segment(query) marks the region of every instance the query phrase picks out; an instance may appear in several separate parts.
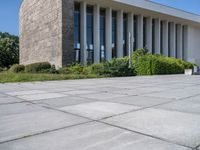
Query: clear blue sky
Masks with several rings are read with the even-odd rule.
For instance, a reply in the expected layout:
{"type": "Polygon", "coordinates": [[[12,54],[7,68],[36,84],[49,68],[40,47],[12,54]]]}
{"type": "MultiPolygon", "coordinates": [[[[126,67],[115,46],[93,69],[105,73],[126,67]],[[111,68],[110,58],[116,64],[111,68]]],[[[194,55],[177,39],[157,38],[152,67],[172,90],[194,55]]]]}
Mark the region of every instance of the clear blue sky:
{"type": "MultiPolygon", "coordinates": [[[[21,1],[22,0],[0,0],[0,31],[3,32],[8,32],[12,34],[18,35],[18,13],[21,1]]],[[[195,13],[200,15],[200,0],[151,0],[155,2],[156,2],[170,6],[177,8],[182,9],[189,12],[195,13]]]]}

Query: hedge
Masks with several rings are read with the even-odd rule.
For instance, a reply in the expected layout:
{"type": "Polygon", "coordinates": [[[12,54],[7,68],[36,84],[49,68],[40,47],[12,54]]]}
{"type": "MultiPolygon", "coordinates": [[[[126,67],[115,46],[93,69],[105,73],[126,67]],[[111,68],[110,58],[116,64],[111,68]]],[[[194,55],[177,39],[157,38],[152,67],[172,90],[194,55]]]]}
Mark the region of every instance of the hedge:
{"type": "Polygon", "coordinates": [[[13,73],[18,73],[26,71],[25,70],[25,66],[23,65],[15,64],[8,70],[13,73]]]}
{"type": "Polygon", "coordinates": [[[185,68],[186,69],[193,68],[194,65],[191,63],[186,62],[179,59],[166,57],[158,55],[155,55],[147,54],[139,57],[137,57],[137,59],[134,63],[136,71],[138,75],[158,75],[175,74],[180,74],[184,73],[185,68]]]}
{"type": "Polygon", "coordinates": [[[60,69],[59,72],[61,74],[82,74],[84,67],[78,64],[76,64],[66,67],[60,69]]]}
{"type": "Polygon", "coordinates": [[[110,61],[105,63],[104,68],[104,74],[106,74],[113,77],[131,76],[135,76],[136,75],[135,70],[136,69],[132,66],[133,67],[129,67],[129,58],[127,57],[123,57],[125,58],[116,58],[110,61]]]}
{"type": "Polygon", "coordinates": [[[3,72],[4,70],[1,66],[0,68],[0,72],[3,72]]]}
{"type": "Polygon", "coordinates": [[[41,63],[36,63],[30,64],[25,66],[25,72],[30,73],[39,73],[45,71],[43,70],[47,70],[51,68],[51,64],[47,62],[39,62],[41,63]]]}

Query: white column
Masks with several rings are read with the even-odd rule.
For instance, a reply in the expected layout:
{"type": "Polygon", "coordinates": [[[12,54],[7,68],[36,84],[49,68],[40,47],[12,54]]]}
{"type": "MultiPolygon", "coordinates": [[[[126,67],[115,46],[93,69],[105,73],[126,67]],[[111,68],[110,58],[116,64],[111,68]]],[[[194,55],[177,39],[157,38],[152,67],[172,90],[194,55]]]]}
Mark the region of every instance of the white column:
{"type": "Polygon", "coordinates": [[[175,57],[176,55],[175,51],[176,47],[175,42],[176,44],[175,37],[175,24],[176,23],[172,22],[170,24],[170,57],[175,57]]]}
{"type": "Polygon", "coordinates": [[[117,56],[118,58],[123,57],[123,11],[121,10],[117,12],[117,56]]]}
{"type": "Polygon", "coordinates": [[[160,19],[155,19],[155,54],[160,54],[161,53],[160,46],[160,31],[161,33],[160,24],[160,19]]]}
{"type": "Polygon", "coordinates": [[[106,11],[106,60],[108,61],[112,59],[112,8],[107,8],[106,11]]]}
{"type": "Polygon", "coordinates": [[[179,24],[177,26],[177,50],[176,48],[177,52],[177,58],[182,59],[184,58],[182,58],[183,54],[183,49],[182,44],[183,46],[182,41],[182,26],[183,25],[179,24]]]}
{"type": "Polygon", "coordinates": [[[83,2],[81,4],[81,30],[80,28],[81,32],[81,62],[83,65],[87,65],[87,55],[86,44],[87,40],[86,37],[87,39],[86,32],[86,4],[87,3],[83,2]]]}
{"type": "Polygon", "coordinates": [[[100,61],[100,8],[98,4],[95,6],[94,7],[94,63],[99,63],[100,61]]]}
{"type": "Polygon", "coordinates": [[[163,21],[163,35],[162,39],[163,49],[163,54],[164,56],[168,56],[169,52],[168,54],[169,47],[168,49],[168,21],[163,21]]]}
{"type": "MultiPolygon", "coordinates": [[[[133,29],[133,13],[128,13],[128,35],[127,33],[128,37],[127,39],[129,39],[129,32],[131,35],[131,42],[129,42],[131,43],[127,42],[128,43],[128,47],[127,45],[128,48],[130,43],[131,53],[132,55],[133,49],[133,34],[134,36],[133,29]]],[[[129,56],[129,52],[128,50],[128,54],[129,56]]]]}
{"type": "Polygon", "coordinates": [[[137,48],[143,48],[143,16],[142,15],[138,15],[137,24],[137,39],[138,37],[137,42],[137,48]]]}
{"type": "Polygon", "coordinates": [[[147,48],[149,51],[149,53],[152,53],[152,18],[150,17],[147,18],[146,29],[146,34],[147,32],[146,38],[147,48]]]}

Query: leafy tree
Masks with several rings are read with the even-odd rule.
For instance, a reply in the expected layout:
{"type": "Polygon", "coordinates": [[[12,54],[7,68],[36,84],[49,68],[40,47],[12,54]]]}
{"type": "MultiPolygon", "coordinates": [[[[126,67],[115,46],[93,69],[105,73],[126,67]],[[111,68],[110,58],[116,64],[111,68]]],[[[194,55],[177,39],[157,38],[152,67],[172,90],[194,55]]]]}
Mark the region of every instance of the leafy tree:
{"type": "Polygon", "coordinates": [[[19,63],[19,40],[18,36],[11,35],[8,33],[4,33],[0,32],[0,67],[9,67],[14,64],[19,63]]]}

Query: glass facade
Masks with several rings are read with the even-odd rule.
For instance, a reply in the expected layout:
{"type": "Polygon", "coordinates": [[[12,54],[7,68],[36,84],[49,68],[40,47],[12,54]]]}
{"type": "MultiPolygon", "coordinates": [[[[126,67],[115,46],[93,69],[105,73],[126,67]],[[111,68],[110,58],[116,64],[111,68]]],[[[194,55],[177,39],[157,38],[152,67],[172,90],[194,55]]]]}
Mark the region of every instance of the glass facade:
{"type": "Polygon", "coordinates": [[[182,58],[185,59],[185,46],[184,42],[186,37],[185,34],[185,26],[182,26],[182,58]]]}
{"type": "MultiPolygon", "coordinates": [[[[106,36],[106,32],[111,32],[112,32],[112,58],[117,58],[117,36],[123,36],[123,56],[127,56],[128,54],[128,14],[123,12],[123,35],[119,35],[117,31],[117,11],[112,11],[112,17],[111,21],[112,29],[111,31],[106,30],[106,8],[100,8],[99,15],[99,39],[98,43],[100,49],[96,50],[99,55],[98,61],[102,62],[106,61],[106,43],[107,45],[106,36]]],[[[175,26],[175,30],[172,28],[173,22],[168,22],[168,36],[168,43],[164,43],[165,34],[166,28],[165,21],[161,20],[160,23],[160,37],[160,41],[156,41],[157,30],[156,27],[156,19],[154,18],[151,23],[152,33],[151,38],[152,36],[152,53],[155,54],[155,49],[157,42],[160,42],[160,53],[164,55],[165,44],[168,44],[168,56],[171,56],[171,46],[172,42],[175,42],[175,57],[178,57],[179,39],[179,26],[177,23],[175,26]],[[175,41],[170,41],[173,39],[172,34],[175,35],[175,41]]],[[[88,62],[83,62],[89,64],[94,63],[94,26],[94,7],[91,5],[87,5],[85,14],[86,16],[86,23],[85,27],[86,35],[86,50],[87,50],[85,60],[88,62]]],[[[75,1],[74,8],[74,51],[75,55],[74,55],[76,63],[80,63],[81,57],[81,32],[82,34],[81,27],[81,4],[76,2],[75,1]]],[[[133,18],[133,50],[136,50],[138,46],[137,44],[138,42],[138,22],[139,16],[134,14],[133,18]]],[[[142,27],[143,33],[143,47],[147,47],[148,26],[147,17],[144,17],[142,21],[143,21],[143,29],[142,27]]],[[[187,26],[182,26],[182,44],[181,42],[183,50],[182,55],[184,59],[186,44],[183,42],[187,39],[186,34],[187,26]]]]}
{"type": "Polygon", "coordinates": [[[176,24],[175,27],[175,48],[176,46],[175,51],[175,57],[178,58],[178,24],[176,24]]]}
{"type": "Polygon", "coordinates": [[[112,13],[112,58],[116,58],[117,56],[117,13],[118,12],[114,11],[112,13]]]}
{"type": "Polygon", "coordinates": [[[75,3],[74,10],[74,41],[75,57],[75,61],[79,63],[80,61],[80,5],[79,3],[75,3]]]}
{"type": "Polygon", "coordinates": [[[171,50],[170,46],[171,40],[170,35],[171,37],[171,23],[169,21],[168,26],[168,56],[171,56],[171,50]]]}
{"type": "Polygon", "coordinates": [[[164,28],[163,24],[164,24],[162,20],[160,23],[160,51],[162,56],[163,52],[163,32],[164,28]]]}
{"type": "Polygon", "coordinates": [[[155,19],[152,19],[152,54],[155,54],[155,19]]]}
{"type": "Polygon", "coordinates": [[[138,29],[137,24],[137,20],[138,18],[135,14],[133,20],[134,18],[134,52],[137,48],[137,27],[138,29]]]}
{"type": "Polygon", "coordinates": [[[127,54],[127,19],[128,15],[127,14],[123,14],[123,56],[127,56],[128,52],[127,54]]]}
{"type": "Polygon", "coordinates": [[[100,12],[100,60],[101,62],[106,60],[106,54],[105,50],[106,44],[105,40],[106,28],[106,14],[105,9],[101,9],[100,12]]]}
{"type": "Polygon", "coordinates": [[[146,39],[147,35],[146,37],[147,33],[146,27],[147,25],[147,18],[145,16],[143,19],[143,46],[144,48],[147,47],[147,41],[146,39]]]}
{"type": "Polygon", "coordinates": [[[94,44],[93,39],[93,27],[94,29],[93,21],[94,23],[93,19],[94,21],[93,14],[93,7],[91,6],[87,6],[87,28],[86,26],[87,30],[87,53],[88,51],[87,55],[88,53],[87,62],[88,64],[92,64],[94,61],[94,47],[93,42],[94,44]]]}

